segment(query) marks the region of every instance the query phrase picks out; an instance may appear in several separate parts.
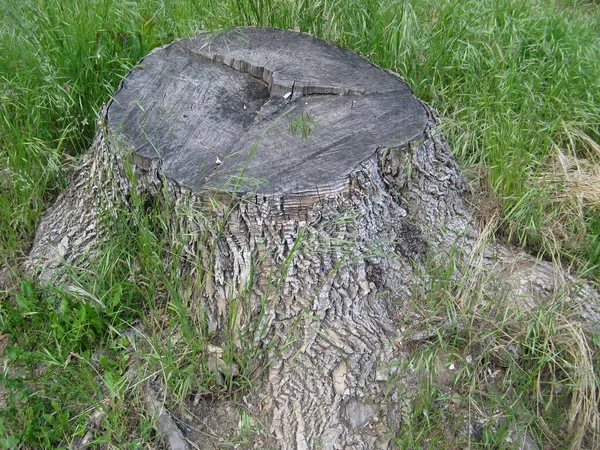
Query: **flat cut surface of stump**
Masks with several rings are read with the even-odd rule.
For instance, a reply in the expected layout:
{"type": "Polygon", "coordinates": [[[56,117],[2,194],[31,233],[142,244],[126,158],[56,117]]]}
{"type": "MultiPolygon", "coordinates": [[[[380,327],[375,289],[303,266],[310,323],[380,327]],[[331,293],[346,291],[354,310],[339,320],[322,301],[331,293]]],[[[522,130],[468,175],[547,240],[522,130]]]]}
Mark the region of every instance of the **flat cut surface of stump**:
{"type": "Polygon", "coordinates": [[[400,147],[419,138],[427,125],[426,111],[405,83],[353,53],[309,36],[281,30],[248,28],[208,34],[177,41],[150,54],[126,77],[108,108],[108,127],[136,151],[139,164],[158,158],[167,177],[193,190],[210,189],[278,195],[335,191],[344,187],[350,173],[379,149],[400,147]]]}

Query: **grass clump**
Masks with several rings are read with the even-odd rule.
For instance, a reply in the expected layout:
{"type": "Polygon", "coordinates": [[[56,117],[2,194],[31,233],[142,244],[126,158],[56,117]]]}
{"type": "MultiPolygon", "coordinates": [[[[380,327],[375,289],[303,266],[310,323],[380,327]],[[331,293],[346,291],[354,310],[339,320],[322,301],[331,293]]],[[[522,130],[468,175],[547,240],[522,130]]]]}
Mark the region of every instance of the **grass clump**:
{"type": "Polygon", "coordinates": [[[364,5],[356,3],[345,11],[344,19],[354,25],[337,36],[339,42],[359,51],[382,66],[392,68],[405,76],[419,96],[430,102],[441,113],[445,131],[457,158],[464,165],[483,164],[494,194],[503,201],[503,231],[514,240],[596,276],[599,262],[596,220],[597,214],[598,174],[588,169],[598,165],[599,116],[598,60],[600,56],[600,35],[596,25],[599,18],[597,6],[573,3],[504,1],[450,2],[422,1],[364,5]],[[575,162],[569,171],[554,171],[563,156],[575,162]],[[547,183],[548,172],[553,174],[554,183],[547,183]]]}
{"type": "Polygon", "coordinates": [[[490,298],[485,298],[491,284],[498,282],[492,276],[482,271],[468,271],[459,280],[450,276],[454,268],[437,267],[429,270],[428,277],[431,289],[425,298],[417,295],[413,313],[416,318],[409,326],[405,336],[413,347],[411,351],[412,358],[408,363],[417,374],[418,382],[411,400],[414,406],[397,435],[396,442],[401,448],[510,448],[550,448],[563,449],[597,448],[600,443],[600,414],[598,410],[599,381],[596,373],[598,361],[598,334],[585,329],[574,318],[574,313],[559,297],[533,303],[511,299],[500,291],[490,298]],[[465,293],[464,286],[468,284],[471,288],[465,293]]]}
{"type": "Polygon", "coordinates": [[[5,448],[18,448],[25,444],[32,448],[51,448],[75,435],[77,428],[83,426],[87,417],[83,412],[93,405],[106,405],[122,399],[118,380],[126,362],[126,352],[118,333],[134,314],[125,310],[135,306],[127,298],[127,291],[117,284],[103,292],[102,304],[90,301],[90,294],[96,298],[96,294],[79,290],[56,289],[40,290],[24,281],[19,292],[5,302],[1,312],[2,327],[8,344],[4,349],[5,369],[2,375],[4,388],[7,392],[6,407],[0,412],[0,421],[5,429],[8,441],[15,443],[5,448]]]}
{"type": "Polygon", "coordinates": [[[240,338],[235,307],[243,298],[231,302],[229,323],[219,340],[221,347],[210,344],[215,334],[209,332],[200,310],[187,299],[191,281],[182,276],[182,267],[189,262],[181,244],[183,236],[176,236],[168,208],[157,204],[133,188],[128,202],[118,214],[107,218],[114,237],[101,250],[95,261],[86,269],[70,268],[57,287],[39,287],[26,279],[16,291],[7,292],[0,310],[0,325],[4,331],[4,367],[2,382],[7,407],[0,411],[0,425],[7,435],[2,444],[7,448],[65,448],[83,443],[112,448],[142,448],[145,443],[158,439],[152,427],[154,421],[147,397],[151,394],[174,411],[179,411],[192,398],[208,401],[218,398],[236,399],[246,392],[263,366],[265,352],[273,349],[237,345],[240,338]]]}
{"type": "Polygon", "coordinates": [[[35,226],[41,214],[67,182],[65,175],[73,164],[72,156],[79,154],[89,146],[95,132],[97,112],[101,104],[109,99],[124,74],[151,49],[170,41],[187,26],[181,10],[181,19],[166,28],[157,27],[157,21],[168,22],[173,19],[157,2],[77,2],[17,1],[9,0],[0,4],[0,115],[0,168],[0,260],[11,259],[27,248],[35,226]]]}

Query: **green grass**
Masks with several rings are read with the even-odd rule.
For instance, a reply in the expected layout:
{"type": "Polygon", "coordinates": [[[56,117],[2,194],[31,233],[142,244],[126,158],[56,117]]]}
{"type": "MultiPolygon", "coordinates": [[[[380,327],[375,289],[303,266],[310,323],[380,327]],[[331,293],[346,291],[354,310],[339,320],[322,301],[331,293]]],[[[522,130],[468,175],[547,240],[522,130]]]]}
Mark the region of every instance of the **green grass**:
{"type": "Polygon", "coordinates": [[[210,366],[211,350],[207,344],[214,334],[209,333],[201,315],[184,297],[189,290],[187,281],[179,271],[189,258],[182,253],[168,216],[169,210],[158,205],[148,206],[147,197],[134,195],[116,216],[107,218],[114,232],[113,239],[102,248],[100,255],[87,270],[70,268],[65,281],[56,287],[40,287],[25,279],[18,288],[9,292],[0,308],[0,325],[8,344],[2,351],[7,363],[1,377],[8,407],[0,410],[0,429],[5,429],[6,439],[0,442],[0,448],[49,448],[68,446],[92,429],[94,433],[92,445],[108,444],[114,448],[144,448],[145,443],[157,439],[144,399],[150,382],[160,384],[170,406],[178,410],[190,396],[235,399],[246,393],[262,369],[258,364],[268,363],[265,353],[273,350],[270,346],[238,348],[234,343],[235,314],[230,312],[231,324],[225,329],[218,373],[210,366]],[[89,416],[97,412],[105,413],[100,430],[89,426],[89,416]]]}
{"type": "MultiPolygon", "coordinates": [[[[221,1],[5,0],[0,3],[0,260],[15,269],[30,245],[37,221],[68,182],[68,173],[94,137],[98,110],[116,89],[121,78],[151,49],[195,32],[244,25],[272,26],[310,33],[360,53],[378,65],[402,73],[417,95],[439,110],[450,145],[468,177],[480,174],[501,209],[501,224],[496,233],[569,267],[596,283],[600,274],[600,31],[600,6],[597,2],[540,0],[418,1],[370,0],[237,0],[221,1]]],[[[105,248],[93,266],[97,276],[73,270],[68,285],[44,289],[23,278],[18,289],[0,294],[0,327],[9,344],[2,353],[8,360],[3,372],[9,407],[0,414],[0,448],[48,448],[67,445],[85,433],[87,416],[94,410],[106,408],[105,426],[93,439],[120,448],[139,448],[156,437],[141,401],[137,383],[126,378],[128,364],[140,364],[139,373],[162,375],[174,405],[190,394],[235,395],[251,385],[255,358],[250,349],[225,348],[224,362],[237,366],[243,375],[235,380],[216,377],[207,367],[207,333],[201,321],[189,319],[176,269],[165,267],[165,248],[171,248],[170,231],[158,211],[145,211],[141,198],[126,215],[139,221],[115,223],[122,239],[105,248]],[[151,327],[135,339],[125,332],[141,322],[151,327]],[[167,327],[175,331],[171,337],[160,333],[167,327]]],[[[524,393],[505,409],[519,424],[547,443],[563,431],[555,416],[565,401],[556,395],[542,413],[531,415],[531,403],[559,391],[572,398],[590,399],[581,393],[581,373],[588,375],[599,339],[584,337],[559,310],[550,309],[545,316],[525,318],[507,310],[495,311],[495,326],[477,309],[461,309],[442,294],[455,291],[444,274],[435,275],[441,284],[430,294],[446,309],[439,313],[473,326],[434,342],[415,358],[415,366],[432,368],[441,355],[465,359],[474,342],[484,342],[484,356],[476,369],[464,364],[456,376],[458,405],[468,414],[472,408],[495,405],[501,398],[479,398],[478,384],[509,336],[521,350],[521,358],[503,367],[503,376],[524,393]]],[[[451,437],[464,446],[459,430],[440,429],[435,419],[445,415],[442,401],[448,394],[427,377],[408,435],[398,435],[397,444],[411,449],[451,437]]],[[[502,443],[507,430],[496,425],[482,431],[488,445],[502,443]]],[[[310,121],[298,125],[303,135],[310,132],[310,121]]]]}
{"type": "Polygon", "coordinates": [[[405,362],[418,374],[418,385],[399,392],[413,402],[414,408],[395,437],[397,446],[407,449],[516,448],[519,439],[526,435],[543,448],[545,444],[557,449],[597,448],[600,444],[598,398],[600,384],[597,373],[600,335],[586,332],[574,318],[571,306],[558,295],[533,308],[490,289],[490,284],[495,282],[494,276],[478,269],[466,271],[458,281],[453,275],[456,268],[452,263],[447,267],[432,266],[427,269],[429,294],[415,296],[412,309],[423,318],[407,324],[406,337],[423,330],[427,333],[412,344],[411,359],[405,362]]]}

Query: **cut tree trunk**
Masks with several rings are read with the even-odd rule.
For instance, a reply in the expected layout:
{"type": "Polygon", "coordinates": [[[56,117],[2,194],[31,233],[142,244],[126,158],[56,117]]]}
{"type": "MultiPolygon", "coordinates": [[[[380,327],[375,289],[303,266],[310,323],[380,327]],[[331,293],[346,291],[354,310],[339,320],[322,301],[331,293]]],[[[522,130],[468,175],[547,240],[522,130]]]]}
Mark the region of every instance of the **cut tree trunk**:
{"type": "MultiPolygon", "coordinates": [[[[100,219],[128,201],[132,186],[126,162],[132,160],[137,180],[135,189],[150,197],[161,197],[166,191],[172,204],[172,226],[184,244],[187,259],[180,269],[190,282],[186,295],[191,309],[217,338],[232,329],[256,346],[272,348],[268,368],[249,399],[251,411],[261,417],[282,449],[386,448],[401,419],[402,399],[387,390],[389,381],[396,376],[402,355],[397,343],[405,304],[416,286],[425,287],[416,270],[428,257],[443,263],[452,255],[481,265],[510,267],[516,257],[496,258],[494,250],[481,251],[472,210],[466,199],[466,188],[442,135],[436,133],[437,115],[416,97],[398,75],[384,71],[353,53],[306,35],[274,29],[237,29],[180,40],[152,52],[124,79],[114,98],[102,113],[98,136],[69,187],[42,219],[27,265],[46,280],[56,279],[65,263],[84,267],[110,234],[100,219]]],[[[517,289],[525,290],[522,272],[509,274],[517,289]]]]}

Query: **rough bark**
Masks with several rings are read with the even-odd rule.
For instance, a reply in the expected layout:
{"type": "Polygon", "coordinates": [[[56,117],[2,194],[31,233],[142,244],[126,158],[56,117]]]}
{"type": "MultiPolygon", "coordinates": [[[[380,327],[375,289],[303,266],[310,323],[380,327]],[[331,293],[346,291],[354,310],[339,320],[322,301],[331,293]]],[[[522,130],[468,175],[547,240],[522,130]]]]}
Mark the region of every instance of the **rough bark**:
{"type": "MultiPolygon", "coordinates": [[[[404,82],[349,52],[302,35],[274,30],[243,29],[180,41],[150,54],[127,78],[101,118],[98,136],[71,184],[41,221],[27,266],[40,271],[43,279],[59,277],[64,263],[85,266],[101,243],[111,237],[103,218],[117,210],[116,205],[127,202],[132,187],[123,162],[132,155],[137,177],[136,189],[153,198],[166,191],[173,206],[171,229],[185,247],[180,267],[190,286],[185,294],[196,319],[219,337],[233,323],[234,333],[270,350],[268,370],[251,395],[251,410],[263,418],[282,449],[387,448],[391,434],[400,425],[403,397],[388,392],[390,381],[401,376],[402,349],[396,346],[404,305],[415,286],[425,289],[416,269],[430,255],[443,264],[451,255],[491,269],[503,268],[514,290],[524,289],[528,277],[544,286],[531,294],[551,294],[562,285],[549,285],[531,263],[525,269],[512,266],[517,257],[499,247],[480,249],[464,183],[442,135],[435,132],[438,121],[433,111],[414,97],[404,82]],[[289,120],[302,120],[307,114],[316,121],[304,137],[292,132],[289,120]],[[242,164],[244,179],[266,181],[253,185],[231,182],[242,164]]],[[[599,315],[583,301],[595,321],[599,315]]]]}

